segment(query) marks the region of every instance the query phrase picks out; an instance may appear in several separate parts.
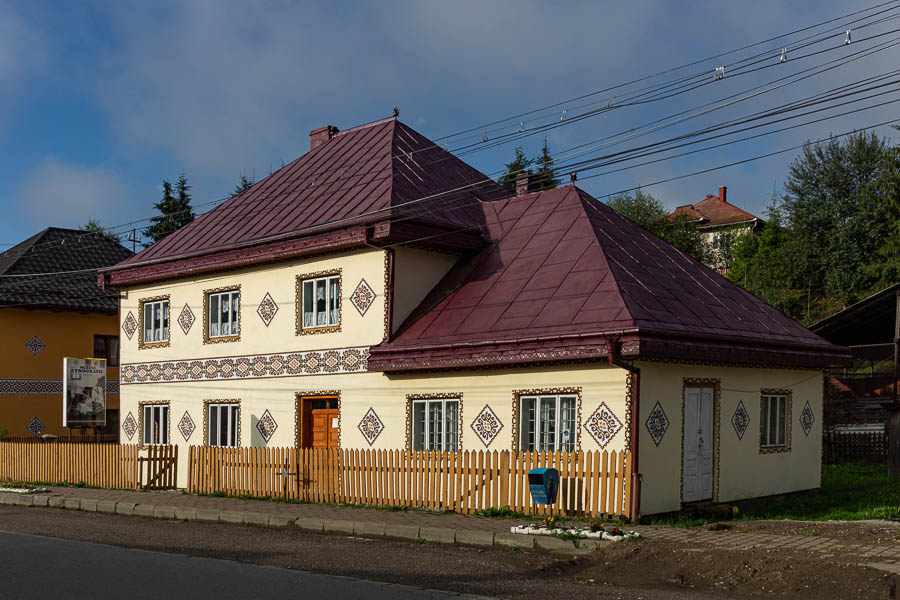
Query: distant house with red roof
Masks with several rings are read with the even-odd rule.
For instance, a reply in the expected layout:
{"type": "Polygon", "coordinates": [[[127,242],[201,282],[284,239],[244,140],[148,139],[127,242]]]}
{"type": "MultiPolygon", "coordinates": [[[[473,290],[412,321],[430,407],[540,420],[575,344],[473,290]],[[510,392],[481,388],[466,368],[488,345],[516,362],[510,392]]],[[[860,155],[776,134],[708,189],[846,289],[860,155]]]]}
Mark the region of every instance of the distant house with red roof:
{"type": "Polygon", "coordinates": [[[101,285],[121,288],[123,432],[126,440],[144,445],[284,446],[427,451],[488,450],[561,452],[626,451],[636,487],[631,499],[645,514],[678,510],[683,503],[731,500],[815,488],[820,484],[822,368],[845,361],[846,353],[574,186],[514,195],[393,117],[346,131],[327,126],[311,132],[310,151],[160,242],[101,274],[101,285]]]}
{"type": "Polygon", "coordinates": [[[724,254],[728,251],[727,246],[740,236],[757,231],[764,225],[764,220],[728,202],[726,198],[727,186],[720,186],[718,196],[708,195],[698,203],[677,207],[669,216],[675,218],[682,216],[695,223],[698,230],[702,232],[714,258],[714,264],[708,265],[721,271],[727,270],[727,260],[724,254]]]}

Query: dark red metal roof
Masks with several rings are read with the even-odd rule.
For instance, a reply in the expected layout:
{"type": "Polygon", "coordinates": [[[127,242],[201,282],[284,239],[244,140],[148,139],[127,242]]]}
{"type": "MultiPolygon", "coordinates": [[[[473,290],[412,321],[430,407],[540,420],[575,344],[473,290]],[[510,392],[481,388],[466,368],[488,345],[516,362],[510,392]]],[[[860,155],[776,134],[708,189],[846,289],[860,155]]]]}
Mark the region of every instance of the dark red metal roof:
{"type": "Polygon", "coordinates": [[[434,352],[488,344],[513,344],[561,336],[581,340],[593,336],[615,335],[651,339],[660,349],[669,339],[712,340],[727,344],[793,347],[798,352],[835,352],[839,350],[777,310],[577,188],[570,186],[485,204],[486,219],[492,244],[466,263],[458,265],[412,315],[389,343],[373,348],[374,369],[382,369],[399,360],[404,351],[434,352]]]}
{"type": "Polygon", "coordinates": [[[496,198],[506,194],[496,183],[399,121],[391,118],[342,132],[189,224],[109,271],[125,269],[148,263],[173,260],[255,245],[278,239],[306,236],[352,224],[399,218],[454,228],[467,227],[480,223],[482,213],[478,205],[478,198],[496,198]]]}
{"type": "Polygon", "coordinates": [[[670,217],[685,215],[692,220],[701,220],[703,225],[719,225],[758,220],[756,216],[726,201],[715,195],[707,195],[705,199],[694,205],[679,206],[671,213],[670,217]]]}

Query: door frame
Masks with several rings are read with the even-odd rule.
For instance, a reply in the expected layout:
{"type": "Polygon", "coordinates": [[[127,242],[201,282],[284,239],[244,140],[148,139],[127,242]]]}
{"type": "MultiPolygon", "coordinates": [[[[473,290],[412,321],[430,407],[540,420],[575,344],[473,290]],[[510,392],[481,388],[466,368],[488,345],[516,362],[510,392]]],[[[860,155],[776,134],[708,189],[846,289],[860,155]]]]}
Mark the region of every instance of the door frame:
{"type": "Polygon", "coordinates": [[[341,421],[342,417],[341,404],[341,394],[340,390],[317,390],[313,391],[301,391],[295,392],[295,396],[294,407],[295,411],[294,428],[294,448],[301,448],[301,433],[303,424],[303,419],[302,402],[304,398],[336,398],[339,422],[338,441],[338,448],[341,448],[341,421]]]}
{"type": "Polygon", "coordinates": [[[717,502],[719,495],[720,433],[720,407],[721,403],[720,392],[721,379],[717,378],[683,378],[681,392],[681,433],[679,479],[679,504],[684,507],[684,472],[685,412],[686,408],[685,395],[686,388],[713,388],[713,437],[714,449],[713,454],[712,495],[711,502],[717,502]]]}

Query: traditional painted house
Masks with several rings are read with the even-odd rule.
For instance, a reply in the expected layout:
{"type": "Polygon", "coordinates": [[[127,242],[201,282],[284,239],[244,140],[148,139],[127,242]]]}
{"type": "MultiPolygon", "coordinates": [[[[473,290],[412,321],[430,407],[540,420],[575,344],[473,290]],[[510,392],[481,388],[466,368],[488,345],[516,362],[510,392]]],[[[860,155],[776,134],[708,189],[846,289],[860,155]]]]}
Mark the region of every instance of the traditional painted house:
{"type": "Polygon", "coordinates": [[[115,434],[118,430],[118,337],[117,298],[98,288],[96,269],[109,266],[130,256],[131,252],[116,242],[82,231],[50,227],[0,254],[0,331],[3,335],[0,350],[0,424],[12,437],[45,435],[68,436],[71,432],[63,427],[63,357],[94,357],[107,359],[107,431],[115,434]]]}
{"type": "Polygon", "coordinates": [[[330,126],[311,132],[311,151],[164,240],[101,274],[101,285],[121,287],[123,429],[126,441],[151,444],[435,449],[631,450],[644,483],[640,503],[644,513],[676,510],[685,502],[738,499],[814,488],[819,486],[823,366],[842,362],[845,353],[573,186],[509,197],[495,183],[394,118],[340,132],[330,126]]]}

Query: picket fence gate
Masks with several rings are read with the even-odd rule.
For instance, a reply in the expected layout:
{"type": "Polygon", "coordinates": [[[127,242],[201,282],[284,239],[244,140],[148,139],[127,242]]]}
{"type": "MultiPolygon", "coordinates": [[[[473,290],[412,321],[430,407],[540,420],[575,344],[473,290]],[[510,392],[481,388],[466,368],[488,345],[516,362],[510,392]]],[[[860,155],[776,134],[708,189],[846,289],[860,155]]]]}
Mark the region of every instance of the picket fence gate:
{"type": "Polygon", "coordinates": [[[498,451],[424,452],[400,450],[263,448],[230,448],[191,446],[189,450],[187,492],[192,493],[223,493],[236,496],[275,497],[302,501],[427,508],[470,514],[480,510],[504,508],[534,514],[563,514],[575,516],[631,516],[631,458],[629,452],[522,452],[498,451]],[[526,480],[529,469],[554,467],[560,471],[560,489],[555,507],[533,505],[526,480]]]}

